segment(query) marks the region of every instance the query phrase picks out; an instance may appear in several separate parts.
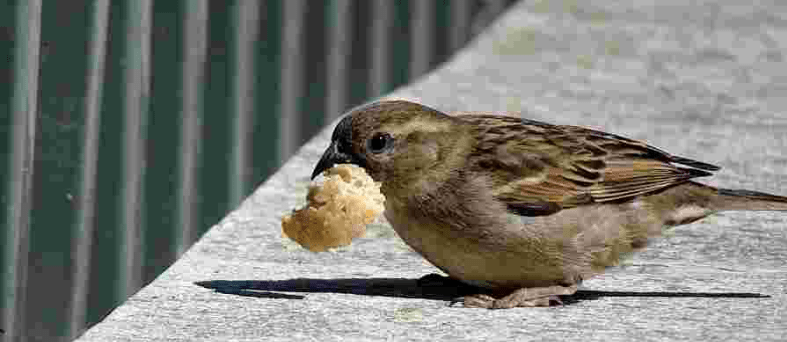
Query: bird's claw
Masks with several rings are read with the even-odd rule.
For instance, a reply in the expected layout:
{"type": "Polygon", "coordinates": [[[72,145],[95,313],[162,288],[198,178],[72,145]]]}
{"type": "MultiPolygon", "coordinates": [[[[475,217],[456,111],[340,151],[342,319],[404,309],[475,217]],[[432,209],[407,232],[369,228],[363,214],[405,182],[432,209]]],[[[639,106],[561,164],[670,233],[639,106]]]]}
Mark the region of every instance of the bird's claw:
{"type": "Polygon", "coordinates": [[[547,307],[554,303],[558,305],[564,304],[559,295],[568,295],[573,294],[576,290],[576,286],[553,286],[541,288],[523,288],[515,291],[506,296],[497,299],[487,294],[476,294],[463,297],[463,307],[474,308],[501,309],[519,307],[547,307]]]}

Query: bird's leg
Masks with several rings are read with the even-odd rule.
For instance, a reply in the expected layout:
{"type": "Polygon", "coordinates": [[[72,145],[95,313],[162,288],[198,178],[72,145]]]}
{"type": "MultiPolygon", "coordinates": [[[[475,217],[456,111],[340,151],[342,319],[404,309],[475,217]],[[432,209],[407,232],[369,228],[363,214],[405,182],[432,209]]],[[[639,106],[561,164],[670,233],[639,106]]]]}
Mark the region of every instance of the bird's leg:
{"type": "Polygon", "coordinates": [[[529,288],[521,288],[501,298],[497,299],[486,294],[477,294],[464,297],[464,307],[470,307],[494,309],[499,309],[519,307],[544,307],[549,306],[551,301],[555,301],[562,304],[558,296],[574,294],[577,290],[577,285],[565,286],[556,286],[529,288]]]}

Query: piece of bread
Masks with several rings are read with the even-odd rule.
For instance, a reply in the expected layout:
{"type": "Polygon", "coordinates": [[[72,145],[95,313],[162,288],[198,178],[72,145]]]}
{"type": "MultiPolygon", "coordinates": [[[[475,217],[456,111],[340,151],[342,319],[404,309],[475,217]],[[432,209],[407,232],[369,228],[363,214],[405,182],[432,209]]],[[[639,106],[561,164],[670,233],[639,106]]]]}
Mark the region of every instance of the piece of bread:
{"type": "Polygon", "coordinates": [[[290,215],[285,215],[282,219],[282,234],[297,242],[302,246],[314,252],[324,251],[329,248],[350,245],[352,238],[365,236],[365,226],[370,223],[384,211],[384,197],[380,192],[380,184],[373,181],[362,168],[348,164],[340,164],[324,172],[325,179],[321,185],[310,185],[307,197],[308,203],[306,207],[295,211],[290,215]]]}

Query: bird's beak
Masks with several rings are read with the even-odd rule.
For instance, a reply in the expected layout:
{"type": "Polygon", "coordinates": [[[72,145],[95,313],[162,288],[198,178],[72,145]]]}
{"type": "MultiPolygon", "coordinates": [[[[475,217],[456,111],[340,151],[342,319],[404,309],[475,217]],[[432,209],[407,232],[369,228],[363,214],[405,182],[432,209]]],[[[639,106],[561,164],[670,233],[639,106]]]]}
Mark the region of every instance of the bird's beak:
{"type": "Polygon", "coordinates": [[[344,153],[338,152],[335,140],[326,150],[318,162],[310,178],[313,179],[318,175],[324,171],[332,167],[337,164],[348,163],[353,163],[353,158],[349,155],[344,153]]]}

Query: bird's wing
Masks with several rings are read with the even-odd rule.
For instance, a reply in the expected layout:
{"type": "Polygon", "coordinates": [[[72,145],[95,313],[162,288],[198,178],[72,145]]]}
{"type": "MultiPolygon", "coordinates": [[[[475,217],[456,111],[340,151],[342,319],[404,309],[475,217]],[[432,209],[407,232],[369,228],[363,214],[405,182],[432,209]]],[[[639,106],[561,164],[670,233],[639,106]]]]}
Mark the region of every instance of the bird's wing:
{"type": "Polygon", "coordinates": [[[494,188],[494,195],[508,206],[509,210],[525,216],[547,215],[563,209],[593,203],[628,200],[640,195],[662,190],[693,178],[709,175],[720,167],[685,158],[674,156],[642,142],[603,132],[575,126],[552,125],[540,122],[511,117],[488,115],[467,115],[458,117],[471,123],[478,140],[475,150],[470,157],[474,169],[490,178],[494,188]]]}

